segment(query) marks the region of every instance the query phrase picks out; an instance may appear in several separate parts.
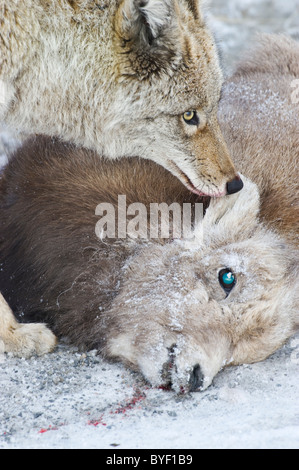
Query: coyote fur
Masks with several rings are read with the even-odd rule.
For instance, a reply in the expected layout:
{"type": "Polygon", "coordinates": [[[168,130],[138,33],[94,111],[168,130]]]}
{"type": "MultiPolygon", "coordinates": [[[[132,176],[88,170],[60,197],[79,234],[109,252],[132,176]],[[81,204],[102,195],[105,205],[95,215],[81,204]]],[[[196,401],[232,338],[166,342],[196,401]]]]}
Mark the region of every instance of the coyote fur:
{"type": "MultiPolygon", "coordinates": [[[[291,102],[291,81],[299,78],[299,43],[282,36],[265,36],[255,51],[240,65],[235,73],[225,84],[219,114],[221,125],[233,156],[246,176],[243,191],[231,196],[210,200],[203,219],[194,228],[193,238],[170,241],[160,240],[98,240],[95,235],[95,208],[101,201],[116,204],[119,193],[126,195],[128,204],[138,201],[147,205],[151,202],[196,202],[200,200],[195,194],[191,194],[175,177],[152,162],[140,159],[114,161],[97,158],[96,153],[44,137],[31,139],[13,155],[2,176],[0,190],[0,250],[1,256],[0,289],[18,320],[28,322],[46,322],[56,336],[68,336],[72,343],[85,348],[98,348],[106,358],[119,360],[142,373],[147,380],[154,385],[171,383],[175,390],[198,390],[206,388],[224,365],[249,363],[264,360],[298,330],[299,321],[298,222],[299,201],[297,164],[299,152],[298,131],[299,107],[291,102]]],[[[23,325],[16,323],[6,304],[1,310],[1,337],[5,349],[22,355],[34,350],[30,336],[26,347],[28,330],[35,334],[32,326],[27,324],[22,344],[17,341],[23,325]]],[[[41,330],[36,337],[36,351],[54,346],[54,339],[41,330]]]]}
{"type": "Polygon", "coordinates": [[[155,161],[177,176],[190,190],[212,196],[221,196],[239,191],[242,187],[242,182],[236,172],[218,124],[217,111],[223,79],[214,39],[205,23],[200,0],[25,0],[0,0],[0,120],[26,134],[44,134],[59,137],[66,141],[94,150],[101,156],[112,159],[138,156],[155,161]]]}

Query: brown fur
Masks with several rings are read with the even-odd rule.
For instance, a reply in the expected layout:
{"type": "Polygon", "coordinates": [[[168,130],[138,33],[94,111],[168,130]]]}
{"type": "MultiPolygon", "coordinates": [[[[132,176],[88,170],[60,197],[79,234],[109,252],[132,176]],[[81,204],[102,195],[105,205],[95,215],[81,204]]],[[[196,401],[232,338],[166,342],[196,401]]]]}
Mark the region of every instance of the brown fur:
{"type": "Polygon", "coordinates": [[[100,314],[94,300],[104,311],[108,309],[117,292],[118,274],[135,247],[130,243],[118,243],[114,240],[100,242],[95,233],[95,227],[99,218],[95,214],[96,206],[102,202],[110,202],[117,208],[118,195],[127,195],[127,205],[136,202],[142,202],[148,207],[151,202],[181,203],[199,201],[199,197],[191,193],[174,177],[165,170],[146,160],[135,159],[113,162],[99,158],[95,153],[64,144],[45,137],[38,137],[28,141],[13,157],[4,173],[0,186],[1,198],[1,257],[4,261],[0,276],[1,289],[20,321],[24,311],[26,321],[46,320],[52,325],[56,334],[70,336],[73,342],[89,347],[98,347],[101,339],[92,337],[92,319],[100,314]],[[77,315],[73,305],[85,305],[84,309],[79,308],[77,315]],[[71,296],[64,295],[70,288],[73,292],[71,296]],[[29,278],[33,288],[28,289],[29,278]],[[132,165],[135,176],[132,181],[132,165]],[[72,328],[76,317],[76,329],[72,328]],[[61,316],[62,311],[70,314],[61,316]]]}

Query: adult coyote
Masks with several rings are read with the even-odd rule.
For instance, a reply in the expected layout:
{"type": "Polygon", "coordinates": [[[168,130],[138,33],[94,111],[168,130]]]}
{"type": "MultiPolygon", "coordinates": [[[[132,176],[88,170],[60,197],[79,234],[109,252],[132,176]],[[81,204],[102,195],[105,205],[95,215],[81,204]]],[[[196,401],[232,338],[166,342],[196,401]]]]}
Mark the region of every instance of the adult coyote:
{"type": "Polygon", "coordinates": [[[138,156],[155,161],[177,176],[191,191],[212,196],[221,196],[239,191],[242,187],[242,182],[236,173],[217,121],[217,111],[222,83],[222,75],[213,38],[205,23],[199,0],[0,0],[0,119],[26,133],[52,135],[96,151],[101,156],[112,159],[138,156]]]}

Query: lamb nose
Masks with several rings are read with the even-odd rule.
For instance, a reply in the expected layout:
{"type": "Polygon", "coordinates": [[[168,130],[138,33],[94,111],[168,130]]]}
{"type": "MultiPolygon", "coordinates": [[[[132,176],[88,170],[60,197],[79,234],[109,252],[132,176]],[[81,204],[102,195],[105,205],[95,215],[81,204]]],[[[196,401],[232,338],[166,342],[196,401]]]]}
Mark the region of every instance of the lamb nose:
{"type": "Polygon", "coordinates": [[[237,177],[233,180],[227,183],[227,194],[232,195],[230,194],[234,194],[238,192],[242,189],[244,185],[242,179],[241,180],[240,176],[235,176],[237,177]]]}
{"type": "Polygon", "coordinates": [[[200,391],[200,390],[203,385],[204,380],[204,376],[199,365],[197,364],[194,368],[191,374],[189,382],[190,389],[189,389],[191,392],[200,391]]]}

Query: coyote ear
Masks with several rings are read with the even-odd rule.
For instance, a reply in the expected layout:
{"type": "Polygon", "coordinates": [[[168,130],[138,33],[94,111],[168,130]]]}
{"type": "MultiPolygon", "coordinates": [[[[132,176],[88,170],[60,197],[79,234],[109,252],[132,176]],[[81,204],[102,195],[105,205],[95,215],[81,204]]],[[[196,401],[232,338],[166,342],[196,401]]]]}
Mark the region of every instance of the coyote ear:
{"type": "Polygon", "coordinates": [[[189,9],[192,12],[195,19],[195,20],[199,20],[201,22],[203,21],[202,8],[203,0],[186,0],[189,9]]]}
{"type": "Polygon", "coordinates": [[[195,229],[194,234],[196,238],[203,237],[204,240],[210,240],[211,242],[220,240],[224,242],[227,240],[233,241],[247,238],[257,227],[259,220],[260,200],[258,188],[254,183],[242,176],[244,187],[240,192],[234,195],[230,195],[219,199],[212,199],[204,217],[202,222],[195,229]]]}
{"type": "Polygon", "coordinates": [[[123,0],[117,13],[116,20],[116,31],[124,41],[138,41],[142,45],[146,44],[150,45],[160,36],[164,29],[170,25],[174,12],[173,0],[123,0]]]}

